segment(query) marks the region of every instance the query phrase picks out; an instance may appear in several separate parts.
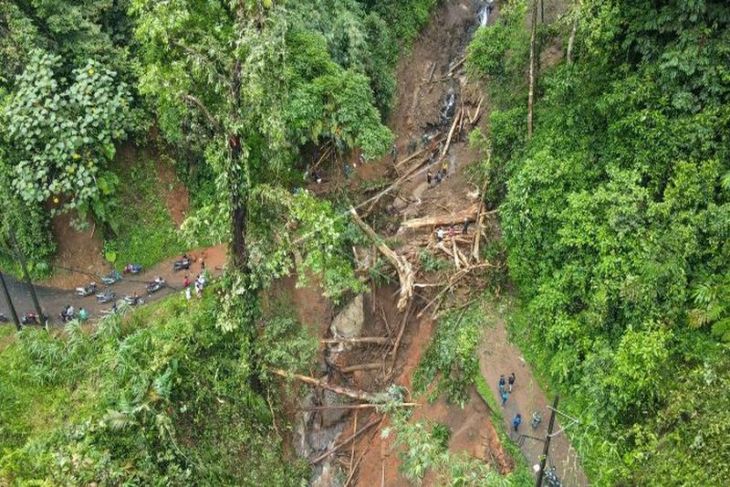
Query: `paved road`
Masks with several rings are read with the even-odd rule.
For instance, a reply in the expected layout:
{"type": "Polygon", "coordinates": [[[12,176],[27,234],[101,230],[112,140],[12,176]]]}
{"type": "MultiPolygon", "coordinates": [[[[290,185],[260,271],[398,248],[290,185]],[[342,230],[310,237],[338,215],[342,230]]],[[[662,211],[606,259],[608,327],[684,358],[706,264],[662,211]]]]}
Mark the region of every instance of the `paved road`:
{"type": "MultiPolygon", "coordinates": [[[[135,292],[146,300],[156,300],[182,290],[186,271],[174,272],[171,267],[176,258],[171,258],[138,275],[126,276],[119,282],[109,287],[116,295],[120,299],[135,292]],[[167,287],[150,296],[146,292],[146,285],[158,275],[167,281],[167,287]]],[[[79,297],[71,290],[60,289],[43,286],[36,286],[37,295],[44,313],[49,316],[53,325],[61,325],[59,314],[69,303],[77,310],[82,307],[86,308],[92,319],[99,316],[101,311],[111,309],[111,304],[98,304],[94,295],[86,297],[79,297]]],[[[190,252],[190,256],[196,259],[187,274],[192,281],[201,271],[201,262],[200,257],[204,255],[206,268],[214,277],[220,274],[225,261],[225,246],[219,246],[208,249],[202,249],[190,252]]],[[[34,309],[30,293],[25,283],[5,274],[5,278],[14,304],[19,316],[34,309]]],[[[0,296],[0,312],[10,319],[11,315],[4,297],[0,296]]],[[[106,288],[98,279],[98,292],[106,288]]],[[[13,326],[12,321],[5,326],[13,326]]]]}

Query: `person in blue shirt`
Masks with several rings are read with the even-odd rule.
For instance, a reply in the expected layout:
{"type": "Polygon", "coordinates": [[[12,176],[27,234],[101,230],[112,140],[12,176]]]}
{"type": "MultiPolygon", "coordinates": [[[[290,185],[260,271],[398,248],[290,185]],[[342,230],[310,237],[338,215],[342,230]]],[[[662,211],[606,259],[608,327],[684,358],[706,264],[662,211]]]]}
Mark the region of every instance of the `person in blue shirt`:
{"type": "Polygon", "coordinates": [[[513,419],[512,422],[513,427],[515,432],[518,432],[519,427],[522,421],[521,413],[517,413],[513,419]]]}

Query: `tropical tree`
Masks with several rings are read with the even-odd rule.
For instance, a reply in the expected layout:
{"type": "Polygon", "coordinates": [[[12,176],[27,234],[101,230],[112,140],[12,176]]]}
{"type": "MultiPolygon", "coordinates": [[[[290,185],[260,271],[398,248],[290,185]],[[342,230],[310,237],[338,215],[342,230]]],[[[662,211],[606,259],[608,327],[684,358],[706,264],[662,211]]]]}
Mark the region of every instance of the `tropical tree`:
{"type": "Polygon", "coordinates": [[[126,135],[131,99],[126,84],[118,80],[116,73],[94,61],[74,70],[68,79],[60,73],[62,66],[60,57],[37,51],[25,71],[18,77],[16,89],[3,111],[4,131],[9,144],[8,154],[13,173],[13,189],[26,204],[32,205],[52,201],[54,207],[73,208],[84,211],[90,208],[104,221],[104,198],[113,192],[116,178],[104,169],[115,153],[115,143],[126,135]]]}
{"type": "MultiPolygon", "coordinates": [[[[390,145],[391,134],[381,125],[366,76],[343,68],[332,60],[323,35],[307,30],[290,15],[285,2],[257,1],[207,2],[185,1],[172,3],[149,0],[135,0],[131,9],[139,20],[137,36],[143,48],[144,69],[140,89],[155,100],[161,126],[170,140],[182,140],[181,122],[190,119],[202,121],[207,131],[206,158],[217,172],[217,215],[228,213],[232,265],[236,269],[250,275],[250,247],[247,236],[251,231],[252,216],[260,213],[254,207],[262,201],[265,188],[288,183],[296,151],[300,144],[330,139],[342,148],[360,146],[368,158],[385,152],[390,145]]],[[[256,220],[259,235],[266,233],[267,221],[256,220]]]]}

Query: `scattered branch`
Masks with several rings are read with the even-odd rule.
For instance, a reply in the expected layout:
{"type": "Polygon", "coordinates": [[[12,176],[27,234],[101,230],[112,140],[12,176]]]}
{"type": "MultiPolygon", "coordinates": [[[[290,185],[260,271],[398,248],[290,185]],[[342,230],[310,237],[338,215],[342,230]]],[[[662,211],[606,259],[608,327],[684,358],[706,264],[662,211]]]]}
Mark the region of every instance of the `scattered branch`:
{"type": "Polygon", "coordinates": [[[347,438],[337,445],[318,457],[311,461],[312,464],[316,464],[333,454],[356,438],[363,433],[380,422],[382,418],[376,418],[370,422],[358,431],[347,438]]]}
{"type": "Polygon", "coordinates": [[[203,114],[206,118],[213,129],[217,131],[221,130],[222,127],[219,121],[215,118],[204,104],[199,99],[192,95],[188,94],[182,95],[182,99],[198,107],[203,114]]]}

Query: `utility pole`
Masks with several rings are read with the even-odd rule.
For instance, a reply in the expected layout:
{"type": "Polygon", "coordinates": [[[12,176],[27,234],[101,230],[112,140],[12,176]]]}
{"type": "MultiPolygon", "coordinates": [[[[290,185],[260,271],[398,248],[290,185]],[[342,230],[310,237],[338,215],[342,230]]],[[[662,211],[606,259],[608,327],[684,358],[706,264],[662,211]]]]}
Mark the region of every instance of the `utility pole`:
{"type": "Polygon", "coordinates": [[[37,316],[40,324],[44,325],[47,330],[48,328],[48,319],[43,313],[37,296],[35,288],[30,277],[30,275],[27,269],[25,258],[22,252],[18,246],[14,232],[10,229],[9,234],[10,240],[22,270],[26,283],[28,286],[37,316]]]}
{"type": "Polygon", "coordinates": [[[543,454],[540,459],[540,466],[535,485],[535,487],[542,487],[544,472],[549,451],[549,448],[552,434],[559,400],[559,396],[557,394],[554,399],[546,437],[544,444],[543,454]]]}
{"type": "Polygon", "coordinates": [[[2,287],[3,293],[7,302],[9,309],[17,330],[20,331],[21,329],[21,325],[16,310],[14,306],[2,271],[0,271],[0,284],[2,287]]]}

